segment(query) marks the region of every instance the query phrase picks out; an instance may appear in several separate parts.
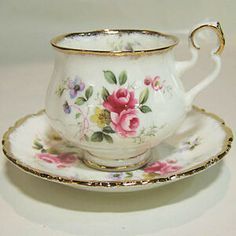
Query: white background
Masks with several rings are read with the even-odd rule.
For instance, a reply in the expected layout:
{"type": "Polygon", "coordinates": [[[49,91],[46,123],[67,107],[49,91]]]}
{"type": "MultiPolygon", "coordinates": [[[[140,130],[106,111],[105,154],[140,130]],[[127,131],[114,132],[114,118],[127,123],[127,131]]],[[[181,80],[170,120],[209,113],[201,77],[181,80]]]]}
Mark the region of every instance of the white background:
{"type": "MultiPolygon", "coordinates": [[[[7,0],[0,0],[0,135],[20,117],[29,113],[33,113],[44,107],[45,92],[49,81],[53,66],[53,52],[49,45],[49,40],[56,35],[67,32],[85,31],[106,28],[126,28],[151,29],[163,32],[176,33],[183,41],[176,50],[176,58],[181,59],[186,59],[190,56],[187,44],[187,34],[193,25],[205,20],[216,19],[221,22],[226,38],[226,47],[222,57],[222,71],[217,80],[195,100],[195,104],[219,115],[231,126],[235,135],[236,121],[236,83],[235,74],[236,62],[235,58],[236,46],[235,24],[236,20],[235,13],[236,6],[235,1],[205,0],[192,1],[188,0],[173,1],[169,0],[52,0],[23,0],[19,1],[7,0]]],[[[215,235],[236,235],[236,205],[235,170],[236,162],[235,157],[236,151],[234,145],[224,162],[198,175],[161,188],[142,192],[117,194],[96,193],[77,190],[41,180],[20,171],[1,157],[0,162],[0,236],[23,236],[54,235],[58,236],[81,235],[181,235],[215,235]]],[[[185,74],[183,81],[187,89],[191,87],[206,75],[213,68],[208,55],[209,51],[203,47],[198,64],[194,69],[185,74]]]]}

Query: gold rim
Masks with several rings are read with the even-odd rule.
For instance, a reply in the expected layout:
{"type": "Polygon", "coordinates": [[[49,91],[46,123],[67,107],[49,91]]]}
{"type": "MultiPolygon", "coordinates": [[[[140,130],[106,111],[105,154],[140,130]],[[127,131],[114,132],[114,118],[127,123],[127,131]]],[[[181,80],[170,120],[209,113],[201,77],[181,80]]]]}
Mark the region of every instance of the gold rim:
{"type": "Polygon", "coordinates": [[[179,40],[176,36],[161,33],[156,31],[146,30],[139,30],[117,29],[119,30],[113,29],[104,29],[106,30],[101,30],[86,32],[82,32],[65,34],[57,36],[50,41],[50,42],[53,47],[61,52],[68,54],[88,54],[92,55],[111,56],[139,56],[148,54],[159,53],[165,52],[171,49],[178,44],[179,40]],[[114,51],[92,50],[78,49],[60,46],[57,43],[66,38],[75,36],[79,36],[83,37],[84,36],[105,35],[109,35],[114,34],[112,35],[126,34],[130,34],[133,33],[137,33],[147,35],[151,35],[159,37],[159,36],[167,38],[173,41],[171,43],[165,47],[163,47],[152,49],[143,50],[125,51],[114,51]]]}
{"type": "Polygon", "coordinates": [[[218,121],[224,130],[226,135],[222,149],[218,154],[212,157],[207,161],[201,164],[197,165],[190,169],[174,174],[164,177],[154,177],[148,180],[112,181],[102,181],[90,180],[92,181],[70,179],[59,176],[55,176],[45,172],[40,171],[24,165],[24,163],[19,162],[14,156],[11,151],[11,146],[9,138],[12,133],[28,119],[32,117],[41,115],[45,111],[43,110],[36,114],[30,115],[23,118],[16,122],[14,126],[9,128],[7,132],[4,134],[2,142],[3,147],[3,151],[6,157],[14,164],[25,171],[36,176],[49,180],[56,182],[67,184],[75,184],[84,187],[128,187],[159,183],[168,182],[185,178],[191,176],[204,170],[215,164],[221,160],[228,152],[230,150],[233,139],[233,135],[231,129],[227,126],[226,126],[224,121],[216,115],[208,112],[195,106],[193,108],[197,111],[202,113],[218,121]]]}

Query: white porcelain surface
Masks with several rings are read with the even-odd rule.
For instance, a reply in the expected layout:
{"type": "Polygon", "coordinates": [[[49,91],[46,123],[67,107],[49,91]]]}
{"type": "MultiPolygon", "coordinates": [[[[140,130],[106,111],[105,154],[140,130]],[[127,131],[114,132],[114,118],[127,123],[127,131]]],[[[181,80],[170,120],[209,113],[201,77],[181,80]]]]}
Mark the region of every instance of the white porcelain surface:
{"type": "MultiPolygon", "coordinates": [[[[235,216],[236,212],[236,186],[236,147],[234,142],[231,150],[222,163],[201,174],[152,190],[136,192],[115,194],[99,193],[78,190],[30,176],[22,171],[17,169],[0,154],[0,217],[4,223],[0,223],[2,235],[13,236],[79,236],[129,236],[133,235],[148,236],[197,236],[201,235],[214,236],[224,235],[235,236],[236,232],[235,216]]],[[[0,131],[1,137],[6,129],[18,119],[28,114],[34,113],[44,106],[44,99],[49,77],[53,68],[52,53],[48,46],[49,39],[59,33],[76,30],[81,31],[88,29],[99,29],[105,27],[146,28],[164,30],[182,37],[181,43],[176,52],[176,58],[181,59],[189,58],[187,35],[189,28],[201,19],[212,17],[220,19],[227,38],[227,43],[223,57],[222,70],[219,77],[209,89],[201,94],[195,101],[197,105],[215,113],[224,118],[226,122],[233,130],[235,137],[236,123],[236,95],[235,91],[236,85],[235,75],[236,61],[236,34],[235,19],[236,1],[206,0],[193,1],[185,0],[176,2],[151,0],[147,1],[136,1],[130,0],[124,1],[110,0],[94,1],[72,0],[71,4],[64,0],[54,1],[30,1],[26,0],[18,1],[1,1],[0,11],[1,37],[2,46],[0,56],[0,106],[2,110],[0,117],[0,131]]],[[[200,81],[210,70],[211,65],[205,51],[200,55],[199,66],[182,78],[185,88],[190,88],[200,81]]]]}
{"type": "Polygon", "coordinates": [[[172,46],[177,43],[177,39],[162,35],[158,33],[146,31],[119,31],[111,31],[84,33],[81,37],[80,33],[66,36],[61,40],[53,39],[52,43],[54,47],[63,47],[63,50],[56,48],[56,56],[54,69],[46,99],[46,112],[52,125],[63,137],[89,153],[88,159],[100,165],[112,167],[134,165],[145,160],[149,155],[141,155],[171,135],[183,121],[192,104],[194,97],[211,83],[217,77],[221,64],[219,55],[211,55],[216,64],[213,73],[187,93],[185,91],[179,78],[184,72],[195,64],[198,54],[196,49],[191,48],[192,57],[189,61],[176,62],[172,46]],[[169,48],[168,50],[154,52],[150,54],[150,50],[169,48]],[[86,53],[71,52],[66,50],[87,50],[86,53]],[[129,55],[122,55],[118,53],[132,53],[129,55]],[[132,158],[132,162],[126,159],[132,158]],[[113,55],[116,51],[118,55],[113,55]],[[88,50],[97,50],[95,52],[88,50]]]}
{"type": "Polygon", "coordinates": [[[58,134],[53,131],[44,112],[39,113],[34,116],[30,116],[18,122],[15,127],[11,129],[4,139],[4,150],[9,159],[24,170],[39,177],[65,184],[72,187],[96,191],[120,192],[127,191],[133,191],[153,188],[158,187],[195,174],[204,170],[221,160],[229,149],[232,139],[232,132],[224,125],[220,119],[215,116],[194,108],[188,115],[186,119],[173,136],[161,144],[152,149],[151,159],[147,165],[135,171],[117,172],[104,172],[88,168],[82,161],[84,155],[82,150],[77,148],[61,138],[58,134]]]}

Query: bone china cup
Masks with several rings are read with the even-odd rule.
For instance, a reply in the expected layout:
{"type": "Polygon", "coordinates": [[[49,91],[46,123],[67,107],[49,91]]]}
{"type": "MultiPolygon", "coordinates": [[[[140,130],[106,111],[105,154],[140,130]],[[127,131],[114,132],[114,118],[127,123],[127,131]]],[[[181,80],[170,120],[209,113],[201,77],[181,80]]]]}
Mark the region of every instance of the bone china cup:
{"type": "Polygon", "coordinates": [[[172,134],[185,118],[186,114],[191,108],[192,102],[195,96],[212,82],[218,75],[221,64],[219,56],[224,47],[224,37],[219,22],[214,22],[201,25],[194,29],[190,35],[190,49],[193,57],[188,61],[179,62],[175,61],[173,49],[178,43],[177,37],[153,31],[141,30],[104,30],[98,31],[66,34],[53,38],[51,43],[55,50],[56,57],[54,70],[48,90],[46,100],[46,112],[52,126],[64,138],[84,150],[84,162],[94,168],[109,171],[120,171],[136,169],[147,163],[150,155],[150,149],[172,134]],[[188,92],[185,91],[179,78],[185,70],[191,67],[195,64],[198,55],[195,34],[204,27],[214,31],[218,37],[219,48],[212,55],[215,65],[214,71],[188,92]]]}

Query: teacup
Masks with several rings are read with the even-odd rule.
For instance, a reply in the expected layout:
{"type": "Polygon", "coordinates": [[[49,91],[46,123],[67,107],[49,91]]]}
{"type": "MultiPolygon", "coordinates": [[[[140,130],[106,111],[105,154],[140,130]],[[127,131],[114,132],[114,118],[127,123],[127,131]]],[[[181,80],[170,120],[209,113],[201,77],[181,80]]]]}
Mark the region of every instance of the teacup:
{"type": "Polygon", "coordinates": [[[182,122],[190,109],[193,100],[197,94],[205,88],[217,77],[221,65],[219,55],[224,47],[224,37],[219,22],[199,25],[190,35],[192,59],[180,62],[175,61],[173,48],[178,44],[178,37],[147,30],[103,30],[90,32],[72,33],[56,37],[50,42],[55,49],[56,57],[54,70],[46,98],[46,112],[53,128],[73,144],[84,150],[84,161],[90,166],[101,170],[112,171],[120,171],[136,169],[146,164],[149,158],[151,149],[172,134],[182,122]],[[219,40],[219,47],[216,52],[212,53],[212,58],[215,62],[215,69],[210,75],[186,93],[179,78],[183,72],[194,65],[197,59],[197,47],[194,37],[197,31],[204,28],[212,29],[217,35],[219,40]]]}

